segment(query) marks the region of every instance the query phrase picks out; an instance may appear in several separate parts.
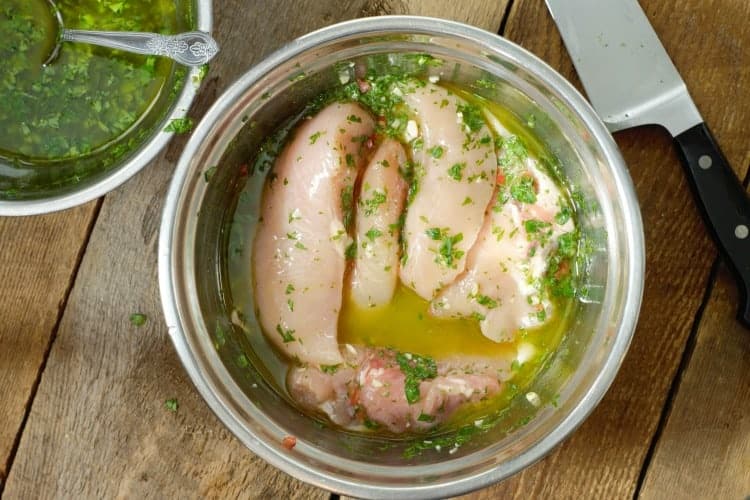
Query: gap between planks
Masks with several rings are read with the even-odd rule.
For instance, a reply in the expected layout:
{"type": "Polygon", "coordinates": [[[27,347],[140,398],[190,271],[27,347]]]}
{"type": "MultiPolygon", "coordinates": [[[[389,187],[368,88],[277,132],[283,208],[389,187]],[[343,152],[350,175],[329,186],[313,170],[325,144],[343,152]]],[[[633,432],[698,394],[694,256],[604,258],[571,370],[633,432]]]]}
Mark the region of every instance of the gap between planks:
{"type": "MultiPolygon", "coordinates": [[[[41,379],[46,368],[50,353],[55,342],[60,324],[66,309],[70,295],[75,285],[81,265],[102,206],[104,197],[97,199],[94,210],[86,230],[86,235],[77,255],[76,260],[63,296],[61,305],[54,323],[50,337],[44,351],[43,359],[40,365],[30,391],[23,417],[9,454],[6,465],[6,480],[10,475],[14,461],[40,384],[41,379]]],[[[6,482],[0,480],[0,498],[2,498],[6,482]]]]}
{"type": "Polygon", "coordinates": [[[634,500],[639,497],[648,471],[650,466],[658,443],[662,436],[682,381],[682,377],[689,364],[695,349],[698,334],[703,316],[710,299],[716,283],[721,262],[721,257],[717,256],[712,265],[703,297],[695,315],[694,320],[677,369],[670,385],[658,422],[642,464],[633,493],[634,500]]]}
{"type": "MultiPolygon", "coordinates": [[[[712,265],[706,290],[697,312],[676,373],[671,384],[657,427],[650,444],[642,465],[633,494],[634,500],[639,497],[658,444],[663,434],[674,404],[675,399],[679,391],[685,371],[689,365],[696,347],[700,324],[718,279],[719,272],[723,258],[719,254],[712,265]]],[[[747,190],[750,185],[750,164],[748,164],[746,176],[742,182],[743,187],[747,190]]]]}

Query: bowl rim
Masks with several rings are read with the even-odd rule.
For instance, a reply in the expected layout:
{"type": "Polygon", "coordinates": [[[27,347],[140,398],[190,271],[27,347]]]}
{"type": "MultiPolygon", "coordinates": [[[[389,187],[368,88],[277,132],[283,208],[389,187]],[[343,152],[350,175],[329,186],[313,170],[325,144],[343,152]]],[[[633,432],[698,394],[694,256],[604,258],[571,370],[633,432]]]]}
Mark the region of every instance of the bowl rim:
{"type": "MultiPolygon", "coordinates": [[[[165,147],[175,134],[171,132],[165,132],[162,127],[124,163],[108,172],[95,182],[80,189],[73,189],[67,193],[37,199],[19,200],[0,200],[0,216],[29,216],[57,212],[81,205],[103,196],[119,187],[152,162],[165,147]]],[[[164,116],[160,123],[168,123],[175,119],[185,118],[201,86],[192,84],[200,75],[200,67],[188,68],[183,87],[178,97],[171,104],[171,112],[164,116]]],[[[213,9],[211,0],[196,0],[192,2],[196,7],[196,30],[211,33],[213,26],[213,9]]]]}
{"type": "Polygon", "coordinates": [[[496,34],[459,22],[420,16],[379,16],[346,21],[314,31],[285,45],[249,69],[218,98],[201,120],[184,149],[175,171],[165,202],[159,237],[159,282],[161,299],[169,334],[181,361],[196,388],[220,421],[251,451],[278,469],[315,486],[355,497],[380,498],[433,498],[455,496],[494,484],[518,472],[541,459],[571,434],[586,418],[601,400],[613,382],[630,344],[638,318],[644,286],[645,252],[643,225],[634,187],[625,163],[611,134],[585,98],[562,76],[531,52],[496,34]],[[438,481],[429,485],[387,486],[361,483],[343,479],[336,474],[302,465],[240,425],[237,416],[211,388],[212,383],[200,370],[196,355],[192,350],[182,328],[174,286],[173,243],[179,230],[175,225],[182,190],[188,183],[189,168],[203,141],[229,107],[248,89],[276,67],[288,60],[316,46],[354,35],[364,35],[390,33],[435,34],[465,38],[480,45],[491,46],[523,64],[523,68],[554,88],[571,108],[576,110],[581,121],[594,137],[610,167],[617,191],[622,196],[624,221],[633,230],[624,232],[623,240],[628,256],[624,279],[627,292],[622,311],[622,318],[600,371],[594,378],[581,400],[552,431],[523,452],[497,467],[448,481],[438,481]]]}

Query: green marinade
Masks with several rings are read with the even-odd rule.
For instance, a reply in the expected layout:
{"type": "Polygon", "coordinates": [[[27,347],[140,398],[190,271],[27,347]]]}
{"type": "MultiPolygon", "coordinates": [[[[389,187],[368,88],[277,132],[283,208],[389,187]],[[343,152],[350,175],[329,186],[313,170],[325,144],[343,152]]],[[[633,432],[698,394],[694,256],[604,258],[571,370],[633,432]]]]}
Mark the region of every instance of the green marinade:
{"type": "MultiPolygon", "coordinates": [[[[0,76],[0,159],[12,164],[37,165],[89,155],[111,146],[134,129],[163,89],[173,68],[173,63],[166,59],[125,53],[78,43],[64,43],[57,60],[44,69],[41,65],[54,44],[57,29],[45,0],[3,0],[0,9],[0,59],[4,62],[0,76]]],[[[75,29],[118,31],[145,31],[173,33],[183,27],[177,15],[175,0],[60,0],[58,4],[66,26],[75,29]]]]}

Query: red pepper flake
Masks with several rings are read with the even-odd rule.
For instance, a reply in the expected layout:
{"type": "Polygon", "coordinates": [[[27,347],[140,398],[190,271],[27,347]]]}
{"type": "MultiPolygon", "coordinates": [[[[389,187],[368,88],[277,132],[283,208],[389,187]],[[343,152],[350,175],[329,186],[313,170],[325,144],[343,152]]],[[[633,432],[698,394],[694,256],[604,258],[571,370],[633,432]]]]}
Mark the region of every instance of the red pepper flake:
{"type": "Polygon", "coordinates": [[[497,184],[501,186],[505,184],[506,178],[503,172],[499,169],[498,168],[496,179],[497,184]]]}
{"type": "Polygon", "coordinates": [[[367,81],[360,78],[357,78],[357,82],[360,92],[365,93],[369,92],[371,89],[371,85],[367,81]]]}
{"type": "Polygon", "coordinates": [[[562,261],[559,266],[558,270],[555,274],[555,278],[560,279],[567,276],[570,272],[570,265],[568,261],[562,261]]]}
{"type": "Polygon", "coordinates": [[[297,441],[296,437],[291,436],[287,436],[283,438],[282,442],[282,446],[288,450],[292,450],[296,445],[297,441]]]}
{"type": "Polygon", "coordinates": [[[244,164],[239,167],[239,176],[242,177],[246,177],[248,174],[249,169],[247,164],[244,164]]]}

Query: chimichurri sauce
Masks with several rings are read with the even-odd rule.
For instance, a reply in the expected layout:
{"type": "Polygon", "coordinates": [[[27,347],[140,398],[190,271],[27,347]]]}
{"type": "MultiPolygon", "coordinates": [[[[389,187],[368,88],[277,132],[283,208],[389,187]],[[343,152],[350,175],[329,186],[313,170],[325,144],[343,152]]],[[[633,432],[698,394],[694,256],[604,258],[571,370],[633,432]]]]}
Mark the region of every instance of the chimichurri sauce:
{"type": "MultiPolygon", "coordinates": [[[[135,128],[165,85],[174,64],[167,59],[135,55],[79,43],[64,43],[57,59],[47,67],[41,67],[53,45],[58,31],[46,0],[1,0],[0,7],[0,58],[3,66],[0,77],[0,161],[16,164],[35,165],[92,154],[106,148],[135,128]]],[[[58,4],[67,28],[112,31],[143,31],[174,33],[180,28],[174,0],[59,0],[58,4]]]]}

